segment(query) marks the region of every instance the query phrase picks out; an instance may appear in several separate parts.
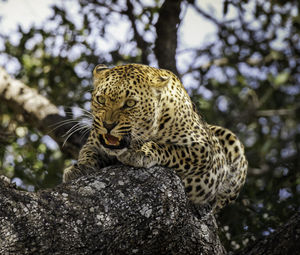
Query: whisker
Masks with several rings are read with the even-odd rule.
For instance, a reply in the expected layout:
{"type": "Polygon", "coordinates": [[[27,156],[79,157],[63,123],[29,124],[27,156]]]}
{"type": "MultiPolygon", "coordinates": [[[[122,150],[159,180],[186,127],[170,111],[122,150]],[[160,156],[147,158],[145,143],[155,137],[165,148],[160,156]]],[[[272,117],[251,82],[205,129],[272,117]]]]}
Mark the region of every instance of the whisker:
{"type": "Polygon", "coordinates": [[[82,111],[91,115],[93,115],[93,113],[83,108],[80,108],[82,111]]]}
{"type": "Polygon", "coordinates": [[[77,107],[71,108],[69,109],[71,110],[65,110],[65,113],[74,114],[73,109],[77,109],[83,113],[83,116],[85,112],[86,113],[89,115],[93,116],[92,112],[91,112],[88,110],[87,110],[84,108],[76,106],[77,107]]]}
{"type": "Polygon", "coordinates": [[[74,132],[72,131],[77,129],[77,127],[81,127],[82,126],[80,122],[70,128],[66,133],[64,136],[68,135],[69,133],[74,132]]]}
{"type": "Polygon", "coordinates": [[[68,119],[69,120],[64,120],[59,122],[49,126],[52,127],[54,126],[55,127],[48,132],[48,133],[52,133],[55,130],[65,125],[66,125],[74,123],[78,123],[79,121],[80,120],[68,119]]]}
{"type": "Polygon", "coordinates": [[[85,131],[83,131],[80,137],[81,142],[82,140],[91,129],[89,126],[85,131]]]}
{"type": "Polygon", "coordinates": [[[75,133],[82,130],[86,129],[86,126],[82,126],[84,127],[80,127],[76,129],[68,135],[64,142],[62,146],[63,147],[69,138],[75,133]]]}
{"type": "Polygon", "coordinates": [[[65,119],[67,120],[63,120],[57,123],[55,123],[49,126],[53,127],[52,126],[62,125],[75,122],[78,122],[78,120],[72,119],[65,119]]]}

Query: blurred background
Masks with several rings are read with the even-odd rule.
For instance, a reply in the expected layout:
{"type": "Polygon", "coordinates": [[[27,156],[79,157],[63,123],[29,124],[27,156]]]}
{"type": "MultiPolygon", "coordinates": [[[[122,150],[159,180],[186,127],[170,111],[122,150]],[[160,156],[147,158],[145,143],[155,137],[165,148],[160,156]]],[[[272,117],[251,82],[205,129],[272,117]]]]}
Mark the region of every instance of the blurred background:
{"type": "MultiPolygon", "coordinates": [[[[227,250],[237,251],[258,238],[269,235],[282,223],[286,222],[294,213],[300,211],[300,18],[300,1],[266,0],[183,0],[179,1],[157,0],[42,0],[0,0],[0,64],[9,74],[35,89],[59,108],[61,115],[80,120],[84,110],[90,110],[92,84],[91,73],[96,64],[101,63],[111,66],[127,63],[142,63],[169,69],[178,74],[200,112],[209,123],[225,126],[235,132],[244,143],[249,164],[249,171],[246,184],[237,202],[223,210],[218,218],[222,238],[227,250]],[[177,4],[176,12],[171,10],[172,4],[177,4]],[[164,55],[164,47],[172,50],[164,55]],[[169,32],[176,37],[170,39],[169,32]]],[[[32,191],[57,186],[61,181],[63,168],[74,159],[62,153],[56,142],[33,126],[0,101],[0,173],[8,176],[22,189],[32,191]]]]}

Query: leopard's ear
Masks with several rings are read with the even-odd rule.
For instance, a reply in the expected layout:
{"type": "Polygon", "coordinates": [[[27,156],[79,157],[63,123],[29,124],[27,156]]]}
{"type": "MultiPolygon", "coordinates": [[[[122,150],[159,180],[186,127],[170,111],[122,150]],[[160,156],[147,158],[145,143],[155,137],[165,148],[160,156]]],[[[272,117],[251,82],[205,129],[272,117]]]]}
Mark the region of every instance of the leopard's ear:
{"type": "Polygon", "coordinates": [[[159,102],[161,99],[161,97],[163,89],[164,88],[168,85],[171,80],[171,76],[164,76],[160,75],[151,80],[151,85],[154,90],[158,100],[159,102]]]}
{"type": "Polygon", "coordinates": [[[104,78],[104,73],[107,73],[104,71],[109,69],[106,65],[102,64],[99,64],[94,68],[93,73],[93,81],[94,87],[98,86],[99,82],[104,78]]]}
{"type": "Polygon", "coordinates": [[[94,69],[93,72],[93,76],[95,77],[101,73],[101,71],[109,69],[106,65],[102,64],[98,64],[94,69]]]}
{"type": "Polygon", "coordinates": [[[166,86],[167,86],[168,82],[169,83],[171,76],[167,75],[169,76],[163,76],[161,75],[157,77],[153,80],[152,81],[152,86],[154,86],[156,88],[162,88],[166,86]]]}

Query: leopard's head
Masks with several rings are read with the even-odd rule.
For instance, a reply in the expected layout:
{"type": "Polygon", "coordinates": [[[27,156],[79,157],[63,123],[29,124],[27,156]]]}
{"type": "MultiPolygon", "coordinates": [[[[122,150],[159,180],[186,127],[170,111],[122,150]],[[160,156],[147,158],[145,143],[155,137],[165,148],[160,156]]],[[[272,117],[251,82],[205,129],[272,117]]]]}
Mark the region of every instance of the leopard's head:
{"type": "Polygon", "coordinates": [[[116,155],[120,154],[133,143],[142,143],[154,139],[159,129],[159,121],[161,114],[163,90],[169,83],[173,74],[169,71],[153,68],[145,65],[135,64],[129,64],[111,68],[101,65],[96,66],[93,72],[94,80],[94,90],[92,96],[92,110],[94,118],[93,125],[101,144],[109,154],[116,155]]]}

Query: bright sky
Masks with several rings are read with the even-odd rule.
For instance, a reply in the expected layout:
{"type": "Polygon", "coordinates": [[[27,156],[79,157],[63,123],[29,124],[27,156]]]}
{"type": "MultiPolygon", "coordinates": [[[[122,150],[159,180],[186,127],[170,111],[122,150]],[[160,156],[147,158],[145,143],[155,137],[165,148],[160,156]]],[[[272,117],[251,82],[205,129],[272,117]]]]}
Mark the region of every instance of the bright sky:
{"type": "Polygon", "coordinates": [[[39,25],[45,18],[51,14],[51,9],[48,7],[52,4],[60,2],[58,0],[9,0],[4,2],[0,1],[0,15],[2,18],[2,22],[0,23],[1,31],[6,32],[10,32],[16,28],[18,24],[22,24],[22,26],[27,27],[34,23],[39,25]]]}
{"type": "MultiPolygon", "coordinates": [[[[4,2],[0,0],[0,17],[2,17],[0,24],[0,31],[11,35],[11,41],[19,40],[19,36],[13,33],[19,24],[24,28],[28,28],[33,24],[38,25],[42,24],[44,20],[52,14],[51,5],[64,3],[62,4],[66,5],[74,16],[78,13],[78,6],[70,1],[54,0],[8,0],[4,2]]],[[[181,12],[185,15],[179,30],[179,41],[178,48],[177,61],[178,67],[180,72],[185,72],[189,65],[192,61],[193,57],[189,51],[182,53],[184,49],[194,48],[198,48],[212,40],[216,30],[215,26],[210,22],[203,18],[192,8],[189,7],[181,12]]],[[[130,25],[123,22],[110,26],[108,30],[110,34],[109,38],[111,38],[113,42],[101,41],[102,49],[106,46],[108,51],[113,45],[116,38],[123,46],[120,53],[126,53],[121,51],[126,49],[125,44],[122,44],[126,37],[128,32],[128,26],[130,25]]],[[[219,17],[222,17],[223,0],[196,0],[199,6],[207,12],[211,14],[213,13],[219,17]]],[[[6,66],[7,71],[10,73],[14,73],[16,63],[10,62],[6,66]]],[[[0,65],[6,62],[5,58],[0,56],[0,65]]],[[[185,83],[191,85],[192,81],[182,81],[185,83]]],[[[142,0],[148,3],[155,1],[153,0],[142,0]]],[[[96,38],[92,34],[88,40],[96,38]]],[[[98,42],[103,38],[97,38],[98,42]]],[[[0,52],[2,47],[0,42],[0,52]]],[[[184,77],[186,80],[188,77],[184,77]]]]}
{"type": "MultiPolygon", "coordinates": [[[[38,25],[42,25],[43,21],[52,14],[51,5],[58,4],[63,4],[67,6],[72,15],[76,16],[79,11],[78,6],[71,1],[55,0],[8,0],[4,2],[0,0],[0,15],[1,19],[0,26],[0,31],[11,35],[11,41],[19,40],[19,36],[13,32],[17,29],[18,25],[20,25],[24,28],[30,28],[33,24],[38,25]]],[[[189,7],[181,12],[185,15],[179,30],[179,38],[177,60],[177,64],[179,71],[183,73],[187,70],[188,66],[192,63],[194,58],[189,51],[184,51],[185,49],[194,48],[200,48],[214,39],[214,35],[216,31],[216,27],[210,22],[203,18],[192,8],[189,7]]],[[[113,47],[114,39],[118,39],[121,45],[125,45],[121,49],[121,53],[126,53],[126,47],[131,47],[126,44],[122,44],[127,35],[129,24],[123,22],[111,25],[108,29],[112,42],[102,41],[102,38],[97,38],[97,32],[94,37],[92,33],[87,40],[92,40],[96,39],[101,42],[102,48],[108,50],[113,47]]],[[[222,18],[223,0],[196,0],[199,6],[208,13],[216,15],[218,17],[222,18]]],[[[7,62],[6,58],[0,55],[0,65],[6,64],[6,70],[10,73],[14,73],[14,69],[19,68],[13,61],[7,62]]],[[[185,86],[192,87],[199,84],[195,81],[190,80],[188,76],[183,76],[183,83],[187,85],[185,86]]],[[[229,14],[227,14],[226,18],[234,16],[232,12],[229,8],[229,14]]],[[[148,3],[155,1],[153,0],[142,0],[148,3]]],[[[0,40],[0,52],[3,47],[0,40]]],[[[152,66],[156,64],[151,62],[152,66]]]]}
{"type": "MultiPolygon", "coordinates": [[[[2,16],[2,21],[0,24],[0,28],[2,32],[10,33],[11,31],[15,30],[18,24],[20,24],[25,28],[33,24],[41,24],[45,18],[51,14],[50,4],[58,4],[62,2],[61,0],[9,0],[4,2],[0,1],[0,16],[2,16]]],[[[195,47],[207,40],[207,36],[211,35],[215,30],[214,26],[198,15],[191,7],[186,10],[186,15],[181,27],[182,41],[183,47],[195,47]]],[[[223,0],[217,0],[213,1],[207,0],[198,0],[202,7],[203,7],[210,12],[214,9],[219,13],[221,13],[223,4],[223,0]]]]}

